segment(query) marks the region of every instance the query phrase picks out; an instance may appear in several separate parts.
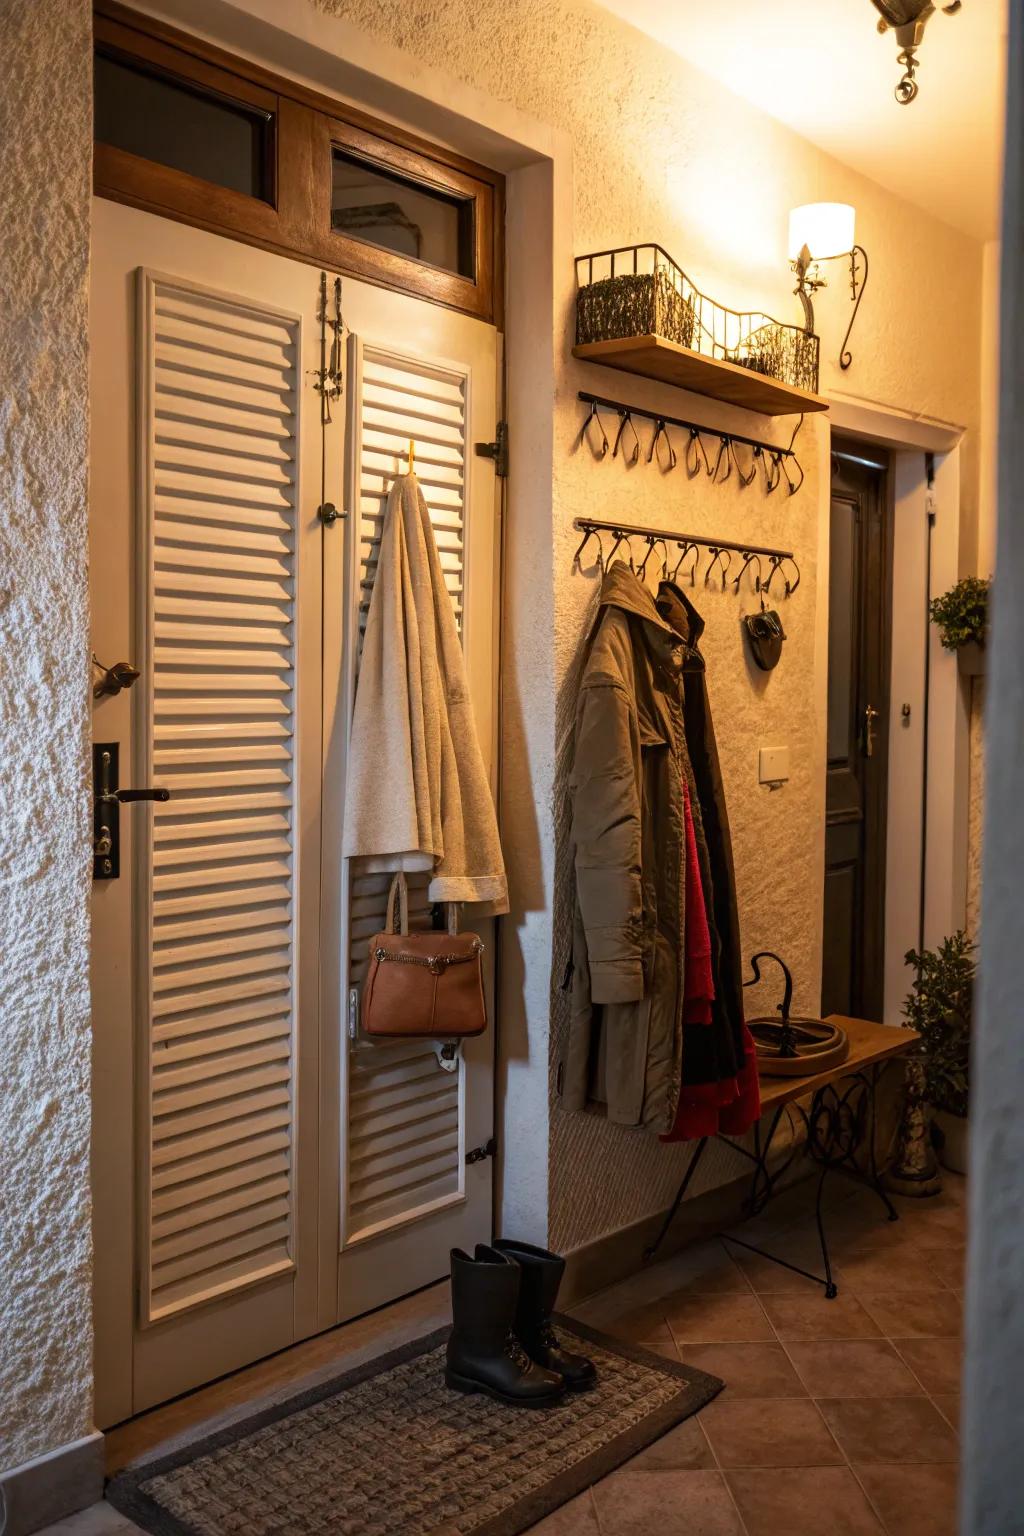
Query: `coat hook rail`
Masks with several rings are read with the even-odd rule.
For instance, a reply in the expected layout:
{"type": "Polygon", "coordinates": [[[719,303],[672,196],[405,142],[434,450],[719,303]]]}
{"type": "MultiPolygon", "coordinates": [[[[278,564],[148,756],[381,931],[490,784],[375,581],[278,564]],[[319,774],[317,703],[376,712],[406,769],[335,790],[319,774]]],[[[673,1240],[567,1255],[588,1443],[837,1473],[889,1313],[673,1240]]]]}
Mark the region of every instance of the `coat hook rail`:
{"type": "Polygon", "coordinates": [[[573,525],[578,532],[590,534],[605,532],[618,536],[625,540],[635,538],[647,542],[663,542],[689,548],[697,546],[714,551],[731,551],[745,556],[760,555],[777,562],[786,561],[796,562],[793,552],[753,544],[690,534],[669,530],[637,526],[622,522],[587,518],[577,518],[573,525]]]}
{"type": "Polygon", "coordinates": [[[590,392],[578,391],[578,400],[583,403],[616,412],[623,417],[643,417],[653,422],[660,427],[673,426],[685,430],[717,437],[724,441],[739,443],[777,458],[796,458],[793,448],[783,447],[735,433],[725,428],[708,426],[653,410],[627,404],[610,398],[597,396],[590,392]]]}

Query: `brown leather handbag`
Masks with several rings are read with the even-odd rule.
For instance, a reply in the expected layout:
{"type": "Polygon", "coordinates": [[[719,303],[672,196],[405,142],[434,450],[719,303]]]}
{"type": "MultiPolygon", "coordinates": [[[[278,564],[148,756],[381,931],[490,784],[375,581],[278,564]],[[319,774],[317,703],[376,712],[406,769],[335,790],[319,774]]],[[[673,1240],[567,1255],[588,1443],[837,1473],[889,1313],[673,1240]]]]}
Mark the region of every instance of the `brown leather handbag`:
{"type": "Polygon", "coordinates": [[[476,934],[456,932],[456,907],[449,903],[448,932],[433,931],[408,933],[408,889],[404,874],[398,872],[393,879],[389,894],[385,929],[369,940],[370,964],[363,995],[362,1028],[366,1036],[397,1039],[419,1037],[442,1040],[452,1040],[480,1035],[487,1026],[482,967],[483,943],[476,934]]]}

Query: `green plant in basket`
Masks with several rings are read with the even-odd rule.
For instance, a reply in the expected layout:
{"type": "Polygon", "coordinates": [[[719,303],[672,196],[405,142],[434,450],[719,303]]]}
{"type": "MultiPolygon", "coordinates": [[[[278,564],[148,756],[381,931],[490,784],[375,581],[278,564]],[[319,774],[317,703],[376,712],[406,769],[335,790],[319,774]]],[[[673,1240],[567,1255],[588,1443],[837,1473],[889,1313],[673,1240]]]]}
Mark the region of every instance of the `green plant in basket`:
{"type": "Polygon", "coordinates": [[[972,642],[984,647],[986,637],[991,579],[967,575],[942,596],[932,600],[929,605],[930,617],[939,629],[943,648],[955,651],[972,642]]]}

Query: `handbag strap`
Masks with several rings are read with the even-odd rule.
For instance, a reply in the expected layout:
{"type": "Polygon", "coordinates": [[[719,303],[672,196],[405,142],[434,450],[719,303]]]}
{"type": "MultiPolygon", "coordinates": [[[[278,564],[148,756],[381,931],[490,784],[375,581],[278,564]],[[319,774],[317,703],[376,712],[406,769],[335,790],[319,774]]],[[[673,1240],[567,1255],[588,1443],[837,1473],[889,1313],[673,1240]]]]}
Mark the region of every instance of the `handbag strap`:
{"type": "Polygon", "coordinates": [[[458,922],[459,920],[459,911],[458,904],[454,902],[447,903],[448,910],[447,915],[447,931],[450,937],[458,934],[459,930],[458,922]]]}
{"type": "Polygon", "coordinates": [[[408,935],[409,929],[408,904],[408,887],[406,877],[403,871],[397,871],[393,877],[389,891],[385,927],[387,932],[408,935]],[[396,893],[398,897],[399,927],[395,927],[395,911],[396,893]]]}

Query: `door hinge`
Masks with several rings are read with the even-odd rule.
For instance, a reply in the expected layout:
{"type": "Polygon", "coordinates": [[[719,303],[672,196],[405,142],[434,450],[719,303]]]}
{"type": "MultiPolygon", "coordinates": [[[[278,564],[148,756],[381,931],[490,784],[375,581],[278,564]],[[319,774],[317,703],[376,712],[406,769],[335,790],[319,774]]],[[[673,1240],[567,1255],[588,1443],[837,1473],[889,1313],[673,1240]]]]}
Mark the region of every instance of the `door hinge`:
{"type": "Polygon", "coordinates": [[[502,478],[507,477],[509,468],[508,425],[507,421],[499,421],[496,426],[496,436],[494,442],[476,442],[475,447],[476,455],[494,460],[496,474],[502,478]]]}
{"type": "Polygon", "coordinates": [[[497,1143],[496,1138],[492,1136],[484,1145],[473,1149],[466,1154],[465,1161],[468,1166],[496,1156],[497,1150],[497,1143]]]}

